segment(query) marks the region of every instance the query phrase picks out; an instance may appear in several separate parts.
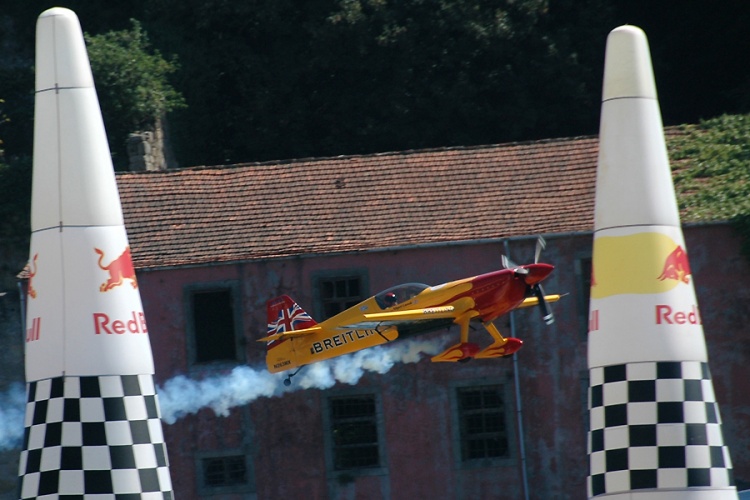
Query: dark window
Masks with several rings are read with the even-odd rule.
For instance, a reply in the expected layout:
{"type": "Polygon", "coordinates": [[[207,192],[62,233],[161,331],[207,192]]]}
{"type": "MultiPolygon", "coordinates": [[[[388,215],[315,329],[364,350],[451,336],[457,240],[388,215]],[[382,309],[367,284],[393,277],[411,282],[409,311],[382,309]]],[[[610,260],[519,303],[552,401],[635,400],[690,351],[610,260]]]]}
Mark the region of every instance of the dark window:
{"type": "Polygon", "coordinates": [[[461,456],[464,461],[474,459],[508,457],[508,441],[503,397],[501,391],[503,387],[496,385],[464,388],[458,388],[458,403],[461,441],[461,456]]]}
{"type": "Polygon", "coordinates": [[[363,300],[362,291],[362,279],[358,276],[338,276],[340,277],[322,278],[318,278],[319,295],[323,313],[326,319],[331,317],[355,305],[363,300]]]}
{"type": "Polygon", "coordinates": [[[330,401],[331,423],[331,430],[333,449],[333,461],[335,470],[340,470],[373,467],[377,467],[380,465],[375,396],[370,395],[333,398],[330,401]]]}
{"type": "Polygon", "coordinates": [[[202,465],[203,481],[204,487],[211,488],[226,486],[244,485],[248,483],[245,455],[237,455],[235,456],[230,456],[207,458],[201,460],[202,465]]]}
{"type": "Polygon", "coordinates": [[[219,290],[194,291],[191,296],[192,303],[194,343],[195,349],[194,362],[199,363],[218,361],[237,361],[237,353],[233,301],[233,294],[231,289],[223,289],[219,290]]]}

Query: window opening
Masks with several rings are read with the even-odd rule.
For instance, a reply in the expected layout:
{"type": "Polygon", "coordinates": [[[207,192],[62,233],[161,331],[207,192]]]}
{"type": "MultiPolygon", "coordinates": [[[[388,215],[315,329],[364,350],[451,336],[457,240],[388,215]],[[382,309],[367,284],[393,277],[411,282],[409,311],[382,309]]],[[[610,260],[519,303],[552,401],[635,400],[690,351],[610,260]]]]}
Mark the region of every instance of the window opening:
{"type": "Polygon", "coordinates": [[[461,442],[461,453],[463,461],[477,459],[507,457],[509,452],[504,403],[500,385],[458,388],[458,400],[461,442]]]}
{"type": "Polygon", "coordinates": [[[331,398],[330,403],[334,469],[339,470],[372,467],[377,467],[380,463],[375,398],[371,395],[362,396],[331,398]]]}
{"type": "Polygon", "coordinates": [[[237,361],[237,354],[233,302],[233,295],[231,289],[200,291],[193,292],[192,297],[195,355],[195,363],[203,363],[217,361],[237,361]]]}

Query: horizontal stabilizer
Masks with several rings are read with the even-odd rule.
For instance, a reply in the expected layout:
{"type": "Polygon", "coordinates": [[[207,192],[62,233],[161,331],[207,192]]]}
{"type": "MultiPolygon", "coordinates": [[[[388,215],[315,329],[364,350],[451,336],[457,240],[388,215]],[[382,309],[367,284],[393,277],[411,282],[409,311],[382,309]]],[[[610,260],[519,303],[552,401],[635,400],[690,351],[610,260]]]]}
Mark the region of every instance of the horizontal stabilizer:
{"type": "Polygon", "coordinates": [[[269,336],[257,339],[258,342],[273,342],[273,341],[304,336],[312,334],[321,331],[323,327],[317,326],[309,328],[279,333],[274,334],[269,336]]]}

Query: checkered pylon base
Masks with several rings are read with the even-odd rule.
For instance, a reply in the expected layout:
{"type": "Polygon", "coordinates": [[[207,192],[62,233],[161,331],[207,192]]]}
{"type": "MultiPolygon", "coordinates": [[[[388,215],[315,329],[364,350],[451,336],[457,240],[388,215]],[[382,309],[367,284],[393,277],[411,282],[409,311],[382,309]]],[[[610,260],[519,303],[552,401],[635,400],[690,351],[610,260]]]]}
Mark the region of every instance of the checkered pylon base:
{"type": "Polygon", "coordinates": [[[27,400],[24,443],[19,465],[19,499],[109,499],[118,500],[141,499],[173,499],[172,488],[154,381],[151,375],[59,377],[27,384],[27,400]]]}
{"type": "Polygon", "coordinates": [[[676,362],[647,362],[616,365],[591,369],[589,394],[590,426],[588,445],[590,471],[587,484],[589,497],[612,493],[644,489],[728,488],[734,486],[730,456],[722,435],[721,422],[707,363],[695,361],[676,362]]]}

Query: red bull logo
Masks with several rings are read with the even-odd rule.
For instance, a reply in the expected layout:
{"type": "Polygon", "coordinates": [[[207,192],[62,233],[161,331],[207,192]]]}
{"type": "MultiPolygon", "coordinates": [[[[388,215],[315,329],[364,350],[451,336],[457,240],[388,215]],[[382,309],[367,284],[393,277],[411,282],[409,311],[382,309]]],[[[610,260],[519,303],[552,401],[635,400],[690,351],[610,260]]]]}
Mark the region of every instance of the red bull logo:
{"type": "Polygon", "coordinates": [[[691,274],[689,263],[686,252],[679,244],[669,255],[666,259],[663,270],[658,279],[662,281],[667,280],[675,280],[680,281],[686,284],[689,284],[689,277],[691,274]]]}
{"type": "Polygon", "coordinates": [[[126,280],[130,280],[131,284],[134,289],[138,288],[135,272],[132,262],[130,249],[129,245],[121,255],[112,261],[107,266],[103,265],[104,252],[98,248],[94,248],[95,252],[99,254],[98,265],[101,269],[109,273],[109,277],[106,282],[100,285],[100,291],[105,292],[110,290],[123,284],[126,280]]]}
{"type": "Polygon", "coordinates": [[[29,266],[29,272],[28,279],[27,292],[28,296],[33,299],[37,297],[37,293],[33,286],[33,279],[36,275],[37,271],[37,265],[38,253],[34,255],[34,256],[29,266]]]}
{"type": "Polygon", "coordinates": [[[591,298],[596,299],[623,294],[653,294],[666,292],[681,284],[689,284],[690,268],[686,252],[680,244],[668,235],[660,232],[641,232],[619,236],[599,236],[595,238],[592,265],[592,275],[591,298]]]}

